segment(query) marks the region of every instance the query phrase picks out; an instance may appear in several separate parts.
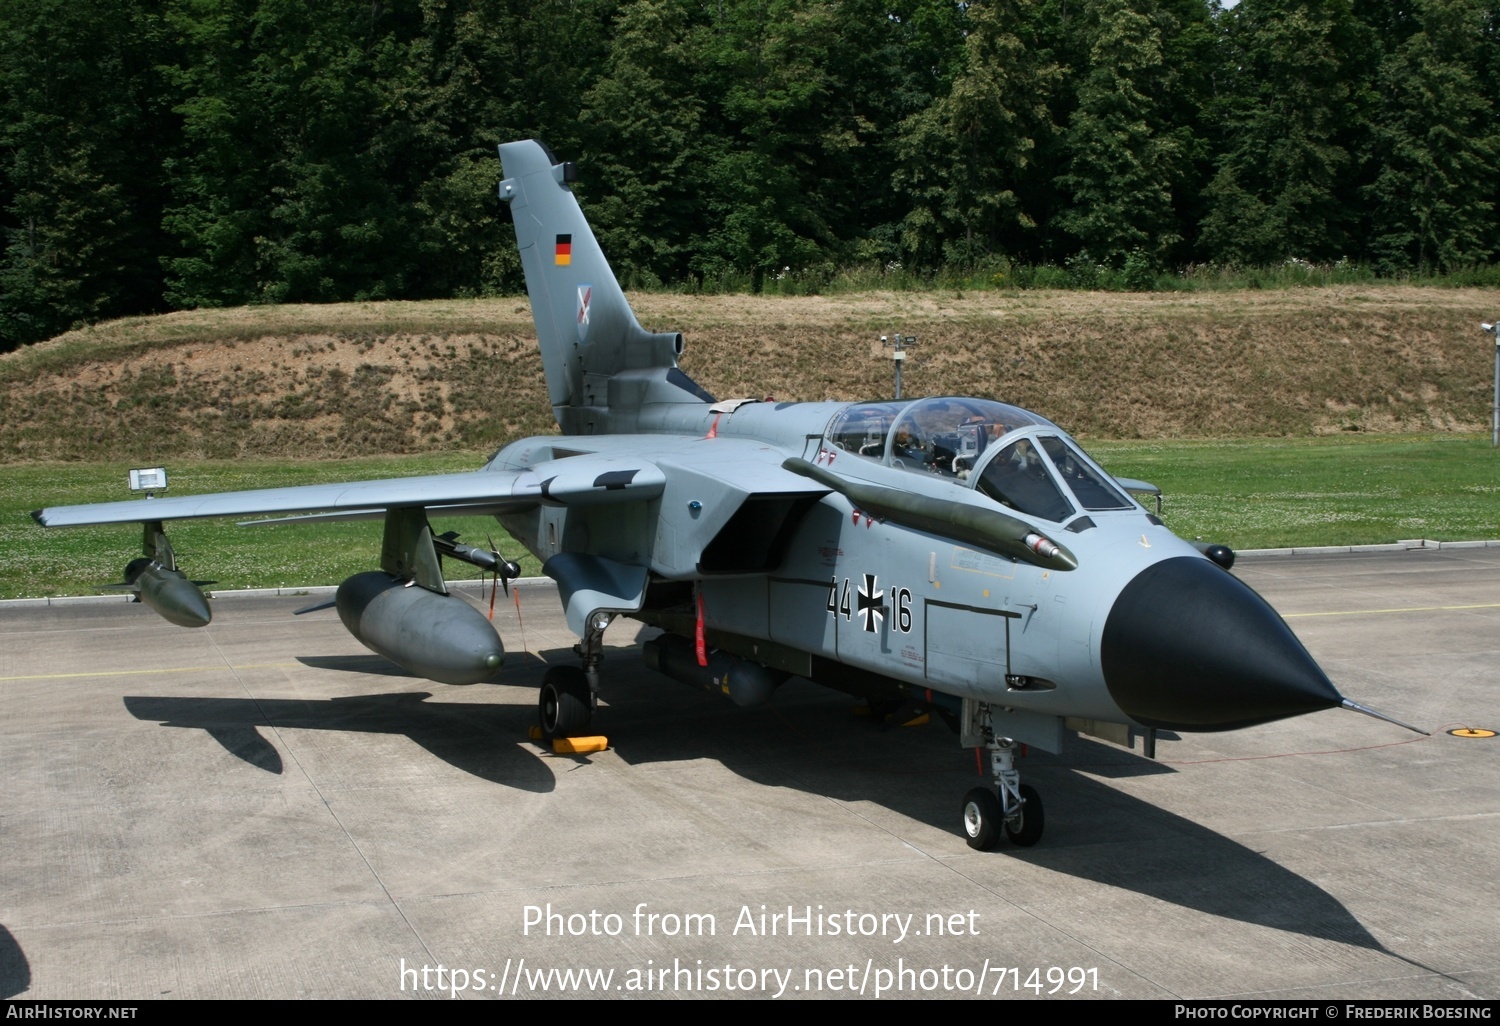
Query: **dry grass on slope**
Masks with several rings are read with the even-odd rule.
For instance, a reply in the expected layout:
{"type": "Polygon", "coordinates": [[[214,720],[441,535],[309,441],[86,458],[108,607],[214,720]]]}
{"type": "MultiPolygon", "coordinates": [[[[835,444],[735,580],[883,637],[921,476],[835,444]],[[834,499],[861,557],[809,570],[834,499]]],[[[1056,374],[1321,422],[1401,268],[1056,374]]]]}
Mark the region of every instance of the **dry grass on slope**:
{"type": "MultiPolygon", "coordinates": [[[[632,297],[643,325],[687,333],[684,368],[714,393],[814,400],[882,397],[890,393],[892,369],[876,338],[896,330],[921,339],[906,367],[907,394],[961,393],[993,396],[1034,408],[1085,437],[1135,438],[1311,435],[1344,431],[1480,430],[1488,424],[1492,351],[1476,324],[1500,308],[1495,290],[1342,287],[1325,289],[1167,294],[902,292],[816,297],[641,295],[632,297]]],[[[276,456],[329,457],[453,448],[481,450],[552,428],[527,301],[512,299],[271,307],[186,312],[96,325],[0,358],[0,460],[276,456]]]]}

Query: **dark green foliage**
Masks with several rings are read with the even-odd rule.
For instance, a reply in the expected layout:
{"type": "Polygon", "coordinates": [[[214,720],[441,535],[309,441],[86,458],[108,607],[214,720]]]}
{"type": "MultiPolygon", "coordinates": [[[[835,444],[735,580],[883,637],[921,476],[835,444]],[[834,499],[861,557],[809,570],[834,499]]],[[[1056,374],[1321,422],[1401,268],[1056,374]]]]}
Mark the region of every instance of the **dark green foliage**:
{"type": "Polygon", "coordinates": [[[621,10],[602,76],[584,96],[580,120],[587,142],[578,162],[589,171],[584,189],[596,234],[618,273],[629,284],[651,284],[681,276],[692,253],[692,234],[704,218],[702,157],[699,138],[704,106],[690,86],[699,69],[692,37],[702,26],[694,20],[694,5],[678,0],[637,0],[621,10]]]}
{"type": "Polygon", "coordinates": [[[1226,139],[1216,172],[1206,191],[1211,206],[1202,226],[1202,247],[1212,262],[1265,265],[1287,259],[1328,260],[1358,252],[1355,158],[1370,128],[1363,118],[1371,99],[1368,78],[1375,56],[1373,33],[1354,17],[1348,0],[1246,0],[1220,16],[1225,30],[1220,90],[1226,139]]]}
{"type": "Polygon", "coordinates": [[[47,337],[76,323],[162,308],[161,274],[156,257],[165,244],[160,224],[164,190],[160,177],[161,160],[178,144],[169,114],[170,90],[154,67],[171,50],[159,16],[150,10],[104,0],[9,0],[0,6],[0,292],[0,349],[47,337]]]}
{"type": "Polygon", "coordinates": [[[1367,192],[1373,202],[1371,252],[1388,270],[1450,270],[1487,261],[1496,250],[1494,204],[1500,148],[1495,102],[1482,91],[1478,64],[1495,52],[1482,44],[1488,9],[1474,0],[1424,0],[1415,6],[1418,28],[1381,62],[1379,80],[1382,109],[1374,129],[1374,153],[1379,173],[1367,192]]]}
{"type": "Polygon", "coordinates": [[[601,239],[628,285],[804,292],[851,280],[902,287],[925,280],[1138,288],[1204,280],[1201,268],[1172,279],[1191,260],[1251,270],[1300,261],[1485,280],[1496,252],[1500,13],[1496,0],[1419,0],[1395,6],[1364,0],[1243,0],[1229,11],[1198,0],[402,0],[317,6],[282,0],[7,0],[0,20],[0,349],[47,337],[77,323],[176,307],[497,294],[522,288],[507,215],[495,198],[497,142],[533,136],[580,165],[579,190],[601,239]]]}
{"type": "Polygon", "coordinates": [[[536,59],[537,54],[573,54],[585,66],[599,48],[610,4],[417,3],[411,0],[324,9],[283,0],[177,0],[170,18],[184,39],[185,59],[170,72],[185,97],[179,108],[188,145],[168,169],[177,202],[165,219],[180,248],[169,260],[168,299],[180,306],[438,296],[518,287],[515,262],[498,256],[495,141],[532,133],[576,148],[576,114],[586,78],[564,61],[536,59]]]}
{"type": "Polygon", "coordinates": [[[1079,86],[1077,103],[1064,138],[1068,172],[1058,180],[1071,201],[1057,220],[1090,257],[1118,267],[1133,258],[1135,280],[1142,280],[1141,265],[1163,264],[1179,240],[1172,196],[1184,179],[1188,132],[1173,132],[1168,104],[1175,77],[1164,61],[1162,14],[1150,5],[1117,0],[1093,0],[1085,5],[1089,42],[1088,69],[1079,86]]]}
{"type": "Polygon", "coordinates": [[[837,86],[828,52],[838,39],[830,8],[797,0],[743,0],[710,8],[707,23],[696,35],[703,68],[694,85],[708,98],[701,152],[706,220],[698,226],[698,247],[691,262],[694,271],[708,278],[749,271],[757,288],[768,274],[814,262],[838,237],[816,201],[824,184],[817,173],[837,86]]]}
{"type": "Polygon", "coordinates": [[[400,118],[389,118],[385,88],[399,85],[408,68],[403,18],[383,5],[337,8],[334,16],[287,0],[179,0],[171,14],[185,41],[185,59],[171,71],[185,98],[180,108],[187,145],[169,169],[177,202],[168,210],[166,224],[178,241],[178,252],[168,258],[168,298],[184,306],[385,297],[412,293],[418,254],[409,243],[416,229],[415,212],[401,190],[411,184],[403,166],[413,134],[400,118]]]}
{"type": "Polygon", "coordinates": [[[1056,132],[1048,102],[1063,72],[1036,43],[1036,34],[1025,19],[1030,9],[1009,0],[989,0],[968,5],[961,43],[964,56],[947,93],[903,123],[896,185],[909,191],[912,204],[903,224],[903,243],[914,259],[924,264],[952,263],[972,267],[991,255],[1023,250],[1035,244],[1031,237],[1037,226],[1035,197],[1028,187],[1039,177],[1033,159],[1039,140],[1056,132]]]}

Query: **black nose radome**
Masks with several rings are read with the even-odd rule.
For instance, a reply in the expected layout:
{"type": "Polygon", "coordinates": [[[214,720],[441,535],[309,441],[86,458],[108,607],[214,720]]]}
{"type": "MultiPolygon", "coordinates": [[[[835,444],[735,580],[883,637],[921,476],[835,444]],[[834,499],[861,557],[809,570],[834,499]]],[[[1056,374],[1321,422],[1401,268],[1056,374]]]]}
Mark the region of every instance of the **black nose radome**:
{"type": "Polygon", "coordinates": [[[1122,711],[1143,725],[1176,730],[1213,731],[1240,728],[1339,705],[1343,698],[1278,614],[1251,588],[1208,560],[1187,556],[1167,559],[1142,571],[1123,589],[1108,615],[1101,641],[1101,663],[1107,687],[1122,711]]]}

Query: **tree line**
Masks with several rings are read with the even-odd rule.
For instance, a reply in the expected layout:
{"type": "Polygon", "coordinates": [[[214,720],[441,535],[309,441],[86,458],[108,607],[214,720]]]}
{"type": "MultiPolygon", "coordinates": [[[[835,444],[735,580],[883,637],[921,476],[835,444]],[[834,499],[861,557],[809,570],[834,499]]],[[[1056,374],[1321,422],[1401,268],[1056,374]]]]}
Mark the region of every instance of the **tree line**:
{"type": "Polygon", "coordinates": [[[631,285],[761,289],[789,273],[813,282],[849,266],[912,274],[1052,265],[1150,275],[1195,264],[1242,267],[1354,261],[1388,275],[1485,267],[1496,255],[1500,144],[1500,3],[1484,0],[1244,0],[1227,10],[1204,0],[370,0],[316,5],[284,0],[9,0],[0,9],[0,349],[47,337],[74,324],[122,315],[201,306],[482,295],[522,288],[507,217],[497,200],[497,142],[534,136],[580,166],[579,195],[621,279],[631,285]]]}

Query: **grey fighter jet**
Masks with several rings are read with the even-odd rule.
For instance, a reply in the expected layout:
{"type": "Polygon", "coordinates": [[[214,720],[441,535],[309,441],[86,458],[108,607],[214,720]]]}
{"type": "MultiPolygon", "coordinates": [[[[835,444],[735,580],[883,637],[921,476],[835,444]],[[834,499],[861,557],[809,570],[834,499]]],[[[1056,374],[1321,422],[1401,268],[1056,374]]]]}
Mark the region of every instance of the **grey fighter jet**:
{"type": "MultiPolygon", "coordinates": [[[[291,514],[302,519],[384,518],[380,568],[343,582],[335,600],[344,625],[367,647],[418,675],[454,685],[494,680],[503,658],[502,644],[485,617],[444,585],[443,557],[514,574],[513,564],[434,532],[429,522],[449,514],[494,514],[557,581],[581,662],[549,669],[542,678],[538,713],[546,738],[586,733],[594,714],[604,631],[620,615],[663,629],[643,650],[651,667],[749,706],[763,701],[794,675],[864,698],[876,709],[931,708],[957,727],[964,745],[988,749],[995,784],[971,790],[961,803],[961,826],[973,848],[1036,843],[1043,830],[1042,802],[1015,769],[1020,744],[1057,753],[1068,730],[1153,749],[1157,731],[1225,731],[1337,706],[1368,711],[1343,697],[1274,610],[1227,570],[1228,550],[1203,551],[1175,536],[1123,483],[1102,470],[1064,430],[1038,414],[993,399],[948,397],[903,401],[804,403],[715,398],[678,368],[684,338],[641,328],[569,188],[577,171],[535,140],[502,144],[500,197],[512,213],[559,436],[525,438],[505,446],[478,472],[44,509],[34,515],[44,527],[129,522],[145,524],[146,557],[175,571],[162,523],[183,518],[291,514]]],[[[208,621],[185,579],[150,593],[153,608],[185,626],[208,621]]]]}

